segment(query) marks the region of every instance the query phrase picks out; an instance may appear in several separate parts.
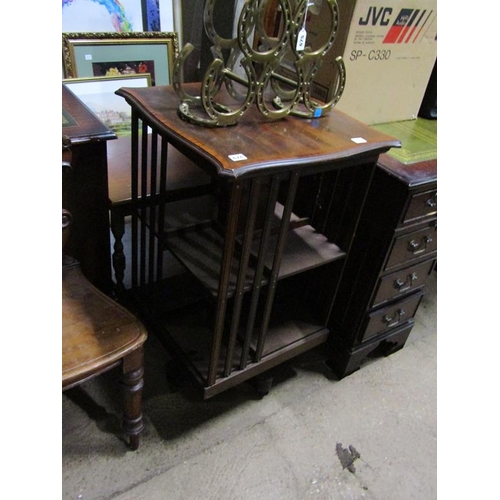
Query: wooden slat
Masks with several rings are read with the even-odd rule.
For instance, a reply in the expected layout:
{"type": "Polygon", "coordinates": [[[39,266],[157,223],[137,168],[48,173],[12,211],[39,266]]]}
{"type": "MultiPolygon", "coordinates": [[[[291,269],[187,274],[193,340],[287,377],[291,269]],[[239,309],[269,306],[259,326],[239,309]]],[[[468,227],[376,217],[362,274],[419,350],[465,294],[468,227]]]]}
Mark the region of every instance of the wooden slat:
{"type": "Polygon", "coordinates": [[[251,251],[252,240],[259,204],[259,200],[261,181],[258,179],[252,181],[246,228],[244,238],[236,287],[235,298],[235,302],[233,308],[232,320],[225,363],[224,376],[228,377],[231,373],[233,365],[233,356],[240,318],[244,291],[247,275],[249,271],[248,267],[251,251]]]}
{"type": "Polygon", "coordinates": [[[281,261],[287,235],[289,229],[289,225],[298,184],[299,176],[299,172],[292,172],[290,180],[287,195],[280,227],[280,232],[274,254],[272,268],[270,276],[263,319],[261,326],[257,343],[256,358],[257,363],[261,359],[274,299],[281,261]]]}

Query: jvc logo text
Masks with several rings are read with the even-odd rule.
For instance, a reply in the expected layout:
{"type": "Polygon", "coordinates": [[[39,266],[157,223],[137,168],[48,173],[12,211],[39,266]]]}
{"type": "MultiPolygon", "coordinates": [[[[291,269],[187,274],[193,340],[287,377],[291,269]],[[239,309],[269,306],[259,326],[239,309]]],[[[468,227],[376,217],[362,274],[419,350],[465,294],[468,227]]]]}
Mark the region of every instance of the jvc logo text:
{"type": "Polygon", "coordinates": [[[392,13],[393,8],[383,7],[378,8],[373,6],[369,8],[365,18],[361,17],[359,19],[359,25],[363,25],[363,26],[371,24],[373,26],[379,24],[382,26],[387,26],[390,22],[390,16],[392,13]]]}

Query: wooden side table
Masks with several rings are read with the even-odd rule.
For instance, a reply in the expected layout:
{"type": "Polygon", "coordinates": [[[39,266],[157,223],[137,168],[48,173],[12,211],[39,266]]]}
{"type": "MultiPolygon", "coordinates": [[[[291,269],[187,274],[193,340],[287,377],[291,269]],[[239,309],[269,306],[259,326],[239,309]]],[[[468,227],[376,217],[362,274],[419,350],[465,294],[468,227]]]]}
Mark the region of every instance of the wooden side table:
{"type": "Polygon", "coordinates": [[[140,89],[124,88],[117,91],[132,106],[132,233],[132,294],[148,323],[184,368],[194,376],[206,398],[263,373],[282,362],[328,341],[331,310],[352,244],[367,191],[379,154],[399,144],[396,139],[368,127],[335,110],[323,118],[306,120],[290,116],[278,121],[268,121],[255,110],[249,110],[237,126],[217,129],[196,126],[181,120],[177,114],[179,101],[171,86],[140,89]],[[184,189],[182,198],[167,188],[169,176],[167,161],[171,144],[211,177],[211,193],[192,197],[184,189]],[[185,272],[162,282],[164,251],[170,252],[184,267],[185,272]],[[149,181],[160,185],[147,186],[149,181]]]}
{"type": "Polygon", "coordinates": [[[71,206],[66,207],[71,211],[74,217],[74,225],[66,249],[67,253],[77,259],[85,276],[97,287],[108,294],[112,291],[110,245],[107,158],[107,141],[116,138],[115,134],[106,126],[63,84],[62,89],[62,135],[68,137],[71,142],[70,154],[72,173],[72,185],[71,206]]]}

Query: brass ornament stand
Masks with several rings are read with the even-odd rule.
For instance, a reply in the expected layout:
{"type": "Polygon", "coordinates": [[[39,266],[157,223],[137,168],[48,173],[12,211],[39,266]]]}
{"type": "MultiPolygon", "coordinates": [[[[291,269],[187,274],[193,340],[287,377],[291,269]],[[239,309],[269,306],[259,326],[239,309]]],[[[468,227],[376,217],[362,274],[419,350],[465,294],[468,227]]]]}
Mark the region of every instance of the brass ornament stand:
{"type": "Polygon", "coordinates": [[[307,44],[306,20],[309,8],[315,4],[310,0],[276,0],[282,17],[280,33],[275,37],[269,36],[264,27],[268,0],[246,0],[239,16],[236,37],[229,39],[220,37],[215,29],[213,12],[217,0],[206,0],[204,12],[204,27],[212,45],[211,49],[214,59],[207,69],[201,83],[200,95],[189,95],[182,86],[182,71],[184,63],[194,49],[191,44],[186,44],[175,61],[173,72],[173,86],[181,102],[178,109],[179,116],[190,123],[208,127],[222,127],[236,125],[247,110],[255,101],[261,114],[270,119],[279,119],[289,114],[305,118],[317,118],[322,116],[338,102],[345,87],[346,76],[344,63],[340,55],[335,61],[338,72],[331,84],[334,88],[331,100],[327,103],[320,103],[312,99],[310,93],[311,84],[320,66],[323,56],[331,49],[337,33],[339,13],[336,0],[326,0],[331,16],[331,25],[327,41],[323,46],[313,51],[307,44]],[[286,77],[277,71],[285,56],[292,59],[295,70],[295,78],[286,77]],[[217,101],[217,97],[223,84],[235,105],[217,101]],[[237,71],[238,64],[243,69],[244,75],[237,71]],[[258,41],[256,49],[253,43],[254,38],[258,41]]]}

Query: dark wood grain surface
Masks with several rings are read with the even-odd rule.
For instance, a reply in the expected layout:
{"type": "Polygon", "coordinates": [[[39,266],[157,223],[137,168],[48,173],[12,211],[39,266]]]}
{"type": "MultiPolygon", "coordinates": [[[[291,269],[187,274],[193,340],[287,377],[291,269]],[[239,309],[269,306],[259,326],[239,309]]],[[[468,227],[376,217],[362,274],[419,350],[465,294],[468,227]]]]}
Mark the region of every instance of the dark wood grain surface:
{"type": "Polygon", "coordinates": [[[69,161],[72,167],[71,206],[67,207],[73,215],[73,225],[67,246],[67,253],[78,260],[85,275],[94,285],[107,293],[112,290],[110,252],[107,153],[107,144],[110,139],[116,139],[116,135],[107,127],[68,89],[62,84],[62,110],[63,116],[62,135],[70,139],[71,145],[69,151],[63,151],[63,160],[69,161]]]}
{"type": "MultiPolygon", "coordinates": [[[[400,146],[399,140],[375,130],[341,112],[334,109],[322,118],[306,119],[290,116],[277,120],[269,120],[259,113],[256,106],[251,107],[236,126],[221,128],[209,128],[195,125],[182,120],[177,113],[180,100],[170,85],[145,88],[121,88],[116,93],[135,106],[161,133],[166,135],[173,144],[181,150],[185,149],[200,156],[200,161],[207,160],[217,171],[218,175],[232,177],[252,175],[257,170],[265,169],[294,168],[300,169],[304,164],[311,165],[342,159],[346,159],[359,155],[379,154],[391,148],[400,146]],[[246,159],[239,161],[230,160],[230,155],[244,155],[246,159]],[[359,138],[364,142],[358,143],[352,140],[359,138]]],[[[193,96],[198,93],[198,84],[189,84],[185,86],[193,96]]]]}

